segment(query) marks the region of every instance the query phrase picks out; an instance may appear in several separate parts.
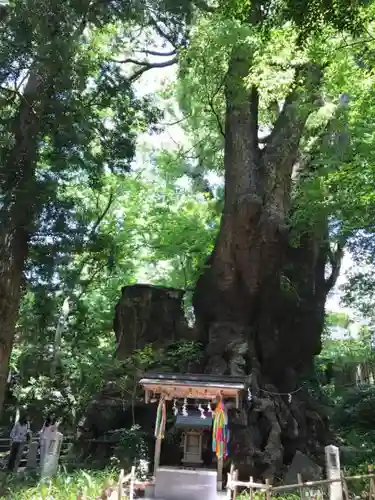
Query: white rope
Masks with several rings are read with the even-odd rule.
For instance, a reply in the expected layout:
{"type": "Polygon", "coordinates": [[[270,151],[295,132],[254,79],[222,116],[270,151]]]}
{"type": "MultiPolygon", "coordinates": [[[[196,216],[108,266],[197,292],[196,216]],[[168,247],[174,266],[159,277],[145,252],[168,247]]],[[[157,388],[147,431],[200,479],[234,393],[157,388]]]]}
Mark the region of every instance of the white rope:
{"type": "MultiPolygon", "coordinates": [[[[287,393],[277,392],[266,391],[268,390],[262,389],[260,388],[259,390],[265,393],[272,395],[284,396],[288,396],[288,402],[291,403],[292,399],[292,395],[297,393],[298,392],[304,388],[302,387],[300,387],[295,390],[287,393]]],[[[247,393],[248,391],[248,395],[247,398],[249,402],[251,402],[253,398],[250,388],[248,388],[247,393]]]]}
{"type": "Polygon", "coordinates": [[[274,392],[268,391],[264,389],[260,389],[260,391],[267,393],[271,395],[275,395],[286,396],[292,395],[298,392],[303,389],[303,387],[299,387],[299,388],[293,391],[290,391],[286,393],[280,392],[274,392]]]}

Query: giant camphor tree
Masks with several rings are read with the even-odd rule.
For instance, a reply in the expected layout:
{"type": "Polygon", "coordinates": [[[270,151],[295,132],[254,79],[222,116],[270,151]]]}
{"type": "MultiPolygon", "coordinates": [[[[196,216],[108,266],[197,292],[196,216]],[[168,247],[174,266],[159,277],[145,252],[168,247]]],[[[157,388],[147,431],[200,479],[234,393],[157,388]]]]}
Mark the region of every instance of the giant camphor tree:
{"type": "MultiPolygon", "coordinates": [[[[307,8],[300,2],[193,2],[196,17],[190,34],[185,31],[187,6],[169,1],[164,5],[136,2],[155,31],[170,44],[172,61],[180,58],[179,94],[199,169],[225,169],[225,192],[221,224],[214,250],[197,283],[194,298],[197,327],[206,348],[206,372],[247,374],[251,398],[241,413],[242,422],[233,433],[231,454],[239,464],[248,464],[255,475],[274,477],[292,459],[296,448],[319,455],[327,428],[309,395],[301,388],[301,375],[310,368],[314,355],[319,352],[326,298],[339,273],[343,244],[354,228],[345,226],[335,195],[335,176],[345,165],[357,171],[364,161],[361,135],[367,135],[373,108],[367,104],[367,122],[359,127],[367,102],[372,99],[371,56],[363,52],[363,46],[373,46],[372,4],[366,7],[344,2],[311,2],[307,8]],[[347,137],[356,128],[355,141],[347,137]]],[[[1,174],[2,190],[8,196],[2,208],[3,238],[8,253],[2,252],[1,297],[2,383],[11,346],[25,258],[34,222],[47,234],[55,220],[62,224],[55,207],[57,186],[66,179],[79,190],[79,180],[98,181],[97,166],[118,167],[122,156],[129,158],[130,139],[133,121],[123,114],[141,103],[135,102],[120,66],[137,60],[122,55],[123,32],[118,33],[117,16],[130,14],[123,2],[88,4],[89,10],[98,6],[101,43],[94,36],[82,54],[76,46],[92,34],[95,24],[79,2],[64,5],[63,20],[57,24],[58,38],[51,22],[38,29],[48,11],[56,21],[54,8],[34,9],[37,27],[32,24],[33,36],[26,37],[20,19],[34,19],[22,10],[6,22],[10,34],[2,51],[19,84],[18,68],[38,62],[35,93],[28,97],[29,85],[4,89],[5,136],[1,174]],[[76,49],[52,51],[51,39],[76,49]],[[8,49],[18,47],[11,37],[18,33],[22,43],[18,53],[8,49]],[[64,65],[57,65],[56,54],[65,53],[64,65]],[[25,189],[35,189],[33,197],[24,197],[25,189]],[[117,127],[104,126],[109,115],[117,127]],[[90,29],[85,31],[83,24],[90,19],[90,29]],[[21,123],[24,132],[17,135],[17,128],[21,123]],[[39,183],[51,190],[39,190],[39,183]],[[73,116],[65,111],[68,103],[73,116]],[[114,140],[100,142],[103,136],[114,140]]],[[[74,221],[78,212],[70,211],[72,199],[58,193],[68,206],[62,212],[74,221]]],[[[140,60],[131,81],[153,65],[140,60]]],[[[144,18],[135,16],[134,23],[142,24],[144,18]]]]}
{"type": "Polygon", "coordinates": [[[196,285],[193,301],[198,329],[206,346],[206,372],[248,375],[249,399],[242,413],[242,424],[233,431],[231,454],[240,465],[250,466],[253,474],[273,478],[289,463],[297,449],[320,456],[327,437],[327,425],[318,408],[301,385],[301,377],[311,369],[314,356],[320,352],[326,299],[338,276],[345,242],[352,234],[334,200],[334,176],[345,165],[355,169],[362,166],[365,160],[358,146],[364,135],[350,143],[350,133],[359,125],[358,110],[368,100],[373,101],[371,66],[362,52],[365,44],[373,45],[372,5],[365,7],[350,3],[312,2],[307,7],[299,2],[227,2],[209,7],[199,16],[186,51],[180,57],[180,96],[199,161],[210,168],[223,166],[225,174],[224,208],[215,247],[196,285]]]}

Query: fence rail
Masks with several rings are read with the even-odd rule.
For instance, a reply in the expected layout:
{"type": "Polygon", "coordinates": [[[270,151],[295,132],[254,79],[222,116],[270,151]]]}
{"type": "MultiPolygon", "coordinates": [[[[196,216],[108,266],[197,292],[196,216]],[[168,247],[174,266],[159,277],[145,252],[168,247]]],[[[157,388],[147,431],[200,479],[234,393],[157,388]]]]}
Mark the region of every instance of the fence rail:
{"type": "MultiPolygon", "coordinates": [[[[10,451],[11,442],[9,438],[0,438],[0,468],[5,466],[5,462],[6,458],[10,451]]],[[[73,440],[68,437],[65,440],[65,435],[61,445],[60,458],[64,459],[73,444],[73,440]]],[[[27,460],[29,449],[29,444],[31,443],[26,443],[22,451],[21,458],[20,457],[19,467],[24,468],[27,464],[27,460]]],[[[34,443],[39,441],[39,437],[33,437],[30,441],[34,443]]],[[[39,464],[39,455],[36,460],[39,464]]]]}
{"type": "Polygon", "coordinates": [[[301,500],[306,497],[305,490],[309,490],[323,486],[329,486],[339,483],[342,488],[342,499],[349,500],[349,489],[347,483],[356,480],[369,480],[369,492],[368,499],[375,500],[375,473],[350,476],[345,476],[342,472],[340,478],[330,479],[325,479],[314,481],[303,481],[299,473],[297,483],[293,484],[274,486],[267,480],[265,483],[254,482],[252,477],[246,482],[238,480],[238,471],[232,469],[228,475],[227,484],[227,500],[235,500],[239,489],[245,490],[249,490],[249,494],[250,500],[253,500],[255,491],[264,492],[266,500],[269,500],[273,494],[279,494],[287,491],[298,490],[301,500]]]}

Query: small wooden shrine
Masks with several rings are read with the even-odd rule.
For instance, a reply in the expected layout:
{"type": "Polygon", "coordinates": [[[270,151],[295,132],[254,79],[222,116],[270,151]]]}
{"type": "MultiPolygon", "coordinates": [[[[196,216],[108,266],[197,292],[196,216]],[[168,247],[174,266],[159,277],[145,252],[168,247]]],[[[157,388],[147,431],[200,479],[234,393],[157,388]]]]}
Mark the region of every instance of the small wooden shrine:
{"type": "Polygon", "coordinates": [[[156,497],[166,499],[173,498],[194,500],[202,498],[202,488],[205,492],[204,498],[208,500],[216,499],[216,492],[221,490],[223,486],[223,463],[228,454],[229,433],[228,420],[226,409],[228,405],[239,408],[241,403],[241,395],[245,388],[245,381],[240,377],[208,375],[178,374],[164,373],[145,373],[140,382],[145,391],[145,403],[158,402],[155,430],[156,441],[155,446],[154,469],[156,497]],[[183,431],[182,439],[183,457],[179,467],[170,467],[160,466],[161,443],[164,437],[167,411],[172,411],[175,419],[175,426],[183,431]],[[204,467],[202,457],[203,439],[208,437],[210,441],[210,449],[216,456],[216,469],[204,467]]]}
{"type": "Polygon", "coordinates": [[[203,440],[205,431],[211,433],[213,421],[212,412],[206,411],[203,408],[200,404],[200,411],[196,410],[190,410],[188,414],[189,415],[177,414],[175,424],[175,428],[183,430],[182,439],[182,444],[183,454],[182,463],[189,465],[203,465],[203,460],[202,456],[203,448],[203,440]]]}

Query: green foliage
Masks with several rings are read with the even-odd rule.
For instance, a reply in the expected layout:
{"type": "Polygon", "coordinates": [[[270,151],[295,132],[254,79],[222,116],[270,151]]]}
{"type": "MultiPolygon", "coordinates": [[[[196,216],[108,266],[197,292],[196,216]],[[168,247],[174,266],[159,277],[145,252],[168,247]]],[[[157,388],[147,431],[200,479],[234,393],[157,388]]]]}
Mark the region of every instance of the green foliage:
{"type": "Polygon", "coordinates": [[[29,500],[53,498],[56,500],[77,500],[78,496],[86,493],[87,498],[95,498],[102,494],[103,490],[106,486],[115,484],[118,479],[118,472],[107,470],[96,472],[83,470],[73,473],[68,473],[61,471],[54,478],[42,481],[36,484],[35,478],[31,476],[19,477],[21,476],[8,476],[2,484],[2,489],[0,498],[16,500],[29,500]]]}
{"type": "MultiPolygon", "coordinates": [[[[289,493],[291,494],[277,494],[271,496],[280,500],[298,500],[301,496],[293,493],[289,493]]],[[[257,491],[254,491],[252,497],[256,500],[260,500],[264,498],[264,493],[261,493],[257,491]]],[[[250,498],[250,494],[246,492],[242,492],[237,498],[241,500],[247,500],[250,498]]]]}
{"type": "Polygon", "coordinates": [[[148,444],[146,440],[147,435],[142,431],[138,425],[134,425],[129,429],[120,429],[116,431],[116,436],[120,435],[119,441],[114,450],[114,457],[118,460],[122,467],[123,467],[126,462],[130,467],[134,464],[139,464],[140,460],[148,461],[149,451],[148,444]]]}
{"type": "MultiPolygon", "coordinates": [[[[348,471],[357,474],[361,471],[367,474],[367,464],[371,463],[375,447],[375,436],[372,423],[375,415],[375,391],[372,379],[357,380],[357,368],[360,364],[362,369],[373,370],[375,360],[371,340],[371,333],[368,328],[356,324],[349,316],[342,313],[329,313],[326,318],[326,332],[323,344],[323,350],[316,360],[316,370],[315,374],[319,389],[314,392],[326,409],[331,418],[332,427],[342,446],[342,456],[343,464],[348,471]]],[[[361,491],[361,484],[353,485],[355,493],[361,491]]]]}
{"type": "Polygon", "coordinates": [[[200,343],[193,341],[180,341],[173,344],[165,351],[164,356],[164,362],[166,366],[170,367],[171,370],[181,372],[186,372],[189,365],[191,361],[198,362],[202,360],[203,354],[203,347],[200,343]]]}
{"type": "Polygon", "coordinates": [[[318,33],[328,25],[339,31],[347,31],[353,33],[360,33],[363,26],[361,23],[361,15],[363,8],[367,6],[368,2],[353,2],[346,0],[337,1],[327,0],[316,0],[309,2],[308,7],[302,0],[284,0],[273,2],[248,1],[230,0],[221,0],[219,3],[221,11],[229,18],[233,18],[243,23],[247,23],[261,27],[266,30],[272,26],[281,24],[288,21],[293,21],[299,33],[299,37],[301,44],[308,37],[318,33]]]}
{"type": "Polygon", "coordinates": [[[357,387],[351,388],[343,395],[340,409],[335,416],[334,424],[339,428],[348,432],[352,431],[354,427],[362,433],[362,439],[365,432],[369,433],[374,437],[372,421],[375,414],[375,388],[371,386],[369,387],[357,387]]]}

